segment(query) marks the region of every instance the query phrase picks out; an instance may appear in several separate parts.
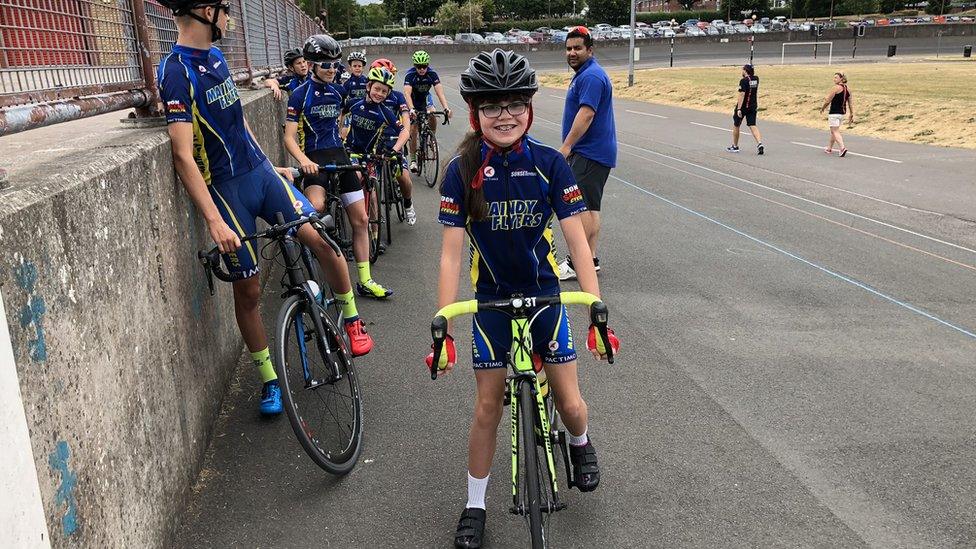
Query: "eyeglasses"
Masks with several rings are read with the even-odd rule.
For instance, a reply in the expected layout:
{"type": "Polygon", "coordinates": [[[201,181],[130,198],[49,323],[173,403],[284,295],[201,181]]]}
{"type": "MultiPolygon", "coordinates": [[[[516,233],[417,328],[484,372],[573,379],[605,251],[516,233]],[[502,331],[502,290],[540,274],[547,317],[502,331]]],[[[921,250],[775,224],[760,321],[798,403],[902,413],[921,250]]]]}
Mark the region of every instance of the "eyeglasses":
{"type": "Polygon", "coordinates": [[[424,64],[426,65],[414,65],[416,69],[420,70],[421,69],[427,69],[428,67],[428,65],[424,64]]]}
{"type": "Polygon", "coordinates": [[[324,69],[336,69],[340,67],[342,62],[338,61],[332,61],[330,62],[324,62],[320,63],[321,67],[324,69]]]}
{"type": "Polygon", "coordinates": [[[499,118],[502,114],[502,110],[506,111],[512,116],[519,116],[527,112],[529,104],[528,102],[520,101],[516,101],[504,106],[495,104],[482,105],[479,109],[484,116],[488,118],[499,118]]]}
{"type": "Polygon", "coordinates": [[[226,14],[230,15],[229,14],[231,10],[231,4],[227,3],[216,4],[215,9],[219,10],[223,10],[226,14]]]}

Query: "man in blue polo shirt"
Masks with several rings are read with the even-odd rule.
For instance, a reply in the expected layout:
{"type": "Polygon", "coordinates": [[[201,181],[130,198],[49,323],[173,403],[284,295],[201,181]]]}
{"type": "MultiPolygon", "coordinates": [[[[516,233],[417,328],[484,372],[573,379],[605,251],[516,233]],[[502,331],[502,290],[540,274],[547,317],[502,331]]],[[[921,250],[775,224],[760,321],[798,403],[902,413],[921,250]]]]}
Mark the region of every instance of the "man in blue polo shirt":
{"type": "MultiPolygon", "coordinates": [[[[599,272],[600,266],[596,251],[600,227],[600,214],[603,191],[611,169],[616,165],[617,146],[612,97],[612,87],[609,77],[593,56],[593,39],[587,27],[579,26],[568,32],[566,42],[566,52],[568,64],[575,72],[568,89],[562,121],[562,132],[563,142],[560,151],[566,158],[581,189],[588,211],[580,215],[593,257],[595,269],[599,272]]],[[[577,278],[571,259],[567,257],[560,265],[560,280],[571,280],[577,278]]]]}

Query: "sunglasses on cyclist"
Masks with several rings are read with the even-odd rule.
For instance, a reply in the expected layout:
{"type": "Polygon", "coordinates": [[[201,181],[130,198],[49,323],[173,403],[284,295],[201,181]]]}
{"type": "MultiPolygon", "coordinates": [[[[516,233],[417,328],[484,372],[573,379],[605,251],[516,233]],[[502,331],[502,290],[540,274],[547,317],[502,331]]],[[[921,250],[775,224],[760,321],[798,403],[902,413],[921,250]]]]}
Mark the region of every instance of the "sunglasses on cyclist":
{"type": "Polygon", "coordinates": [[[524,101],[515,101],[504,106],[496,104],[489,104],[479,107],[480,112],[487,118],[499,118],[502,114],[503,111],[507,111],[511,116],[519,116],[525,113],[528,109],[529,103],[524,101]]]}
{"type": "Polygon", "coordinates": [[[325,69],[337,69],[341,66],[341,62],[339,61],[332,61],[330,62],[323,62],[319,63],[322,68],[325,69]]]}
{"type": "Polygon", "coordinates": [[[216,10],[220,10],[224,11],[225,14],[229,15],[231,10],[231,5],[228,3],[222,3],[214,6],[216,10]]]}
{"type": "Polygon", "coordinates": [[[429,65],[423,64],[425,65],[414,65],[416,69],[427,69],[429,65]]]}

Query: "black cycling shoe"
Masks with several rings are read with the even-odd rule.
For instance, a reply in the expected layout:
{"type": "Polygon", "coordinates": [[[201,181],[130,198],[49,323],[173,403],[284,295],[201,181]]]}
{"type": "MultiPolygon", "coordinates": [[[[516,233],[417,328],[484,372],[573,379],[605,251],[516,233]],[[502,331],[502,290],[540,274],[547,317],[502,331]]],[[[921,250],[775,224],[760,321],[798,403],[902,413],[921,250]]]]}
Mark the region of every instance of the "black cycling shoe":
{"type": "Polygon", "coordinates": [[[465,508],[460,518],[456,533],[454,547],[460,549],[477,549],[482,547],[485,526],[486,512],[484,509],[471,508],[465,508]]]}
{"type": "Polygon", "coordinates": [[[577,487],[581,492],[591,492],[597,488],[600,480],[600,476],[596,452],[592,442],[588,441],[585,445],[581,446],[570,445],[570,459],[572,463],[573,471],[573,486],[577,487]]]}

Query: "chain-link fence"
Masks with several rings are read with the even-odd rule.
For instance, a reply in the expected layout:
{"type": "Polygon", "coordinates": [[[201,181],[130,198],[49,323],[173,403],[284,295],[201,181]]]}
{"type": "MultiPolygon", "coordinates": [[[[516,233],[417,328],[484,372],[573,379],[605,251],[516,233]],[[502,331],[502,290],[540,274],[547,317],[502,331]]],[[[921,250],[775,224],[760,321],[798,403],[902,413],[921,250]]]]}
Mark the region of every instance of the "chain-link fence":
{"type": "MultiPolygon", "coordinates": [[[[0,0],[0,135],[114,110],[136,107],[142,116],[154,113],[158,99],[154,81],[156,64],[171,50],[178,34],[171,12],[154,0],[0,0]]],[[[284,50],[301,46],[305,38],[322,30],[290,0],[229,0],[234,24],[219,44],[237,81],[243,82],[281,67],[284,50]]]]}

